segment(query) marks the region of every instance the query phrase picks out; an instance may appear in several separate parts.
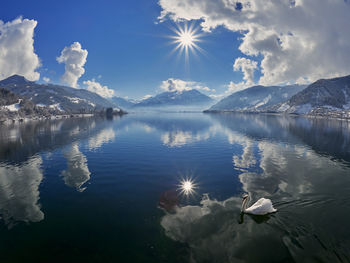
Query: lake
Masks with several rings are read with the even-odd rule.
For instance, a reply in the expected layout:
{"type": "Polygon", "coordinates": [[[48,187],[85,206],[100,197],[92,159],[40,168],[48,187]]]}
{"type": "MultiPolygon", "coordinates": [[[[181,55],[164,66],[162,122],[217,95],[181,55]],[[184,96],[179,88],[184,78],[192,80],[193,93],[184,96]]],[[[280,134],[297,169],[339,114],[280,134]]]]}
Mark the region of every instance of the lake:
{"type": "Polygon", "coordinates": [[[182,113],[133,113],[110,120],[96,117],[41,121],[0,126],[0,262],[350,262],[350,122],[333,120],[261,115],[182,113]],[[262,197],[270,198],[278,212],[265,216],[242,215],[240,211],[243,193],[249,193],[252,203],[262,197]],[[183,189],[183,182],[191,182],[192,189],[183,189]]]}

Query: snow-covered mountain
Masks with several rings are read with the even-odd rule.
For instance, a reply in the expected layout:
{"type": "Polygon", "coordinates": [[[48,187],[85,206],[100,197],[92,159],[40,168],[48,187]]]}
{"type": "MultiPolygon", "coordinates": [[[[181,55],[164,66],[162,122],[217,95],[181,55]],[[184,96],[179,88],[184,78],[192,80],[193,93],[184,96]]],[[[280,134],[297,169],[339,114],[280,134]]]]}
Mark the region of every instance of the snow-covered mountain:
{"type": "Polygon", "coordinates": [[[8,119],[14,119],[18,118],[18,119],[22,118],[26,116],[47,116],[55,113],[55,110],[48,107],[38,107],[32,102],[24,98],[19,96],[8,90],[0,87],[0,123],[5,121],[8,119]]]}
{"type": "Polygon", "coordinates": [[[277,86],[258,86],[254,86],[244,90],[236,92],[225,98],[220,101],[209,109],[209,111],[260,111],[265,109],[270,106],[286,101],[294,95],[302,90],[307,86],[301,85],[277,86]]]}
{"type": "Polygon", "coordinates": [[[192,90],[180,91],[174,91],[164,92],[157,95],[153,97],[148,98],[134,105],[138,108],[143,107],[147,108],[152,107],[156,107],[179,106],[196,106],[205,105],[207,106],[213,103],[213,99],[197,90],[193,89],[192,90]]]}
{"type": "Polygon", "coordinates": [[[38,84],[38,83],[29,81],[23,77],[18,75],[14,75],[4,80],[0,81],[0,87],[8,90],[34,103],[39,107],[48,107],[57,111],[74,113],[91,112],[95,110],[99,110],[110,107],[117,107],[114,103],[102,97],[97,94],[84,89],[77,89],[63,86],[48,84],[38,84]]]}
{"type": "Polygon", "coordinates": [[[136,103],[130,100],[119,97],[113,97],[109,100],[117,106],[124,109],[128,109],[132,108],[135,104],[136,103]]]}
{"type": "Polygon", "coordinates": [[[350,110],[350,74],[349,76],[341,77],[330,79],[321,79],[309,85],[307,88],[291,97],[288,101],[272,107],[273,111],[280,112],[302,114],[322,113],[345,110],[350,110]]]}

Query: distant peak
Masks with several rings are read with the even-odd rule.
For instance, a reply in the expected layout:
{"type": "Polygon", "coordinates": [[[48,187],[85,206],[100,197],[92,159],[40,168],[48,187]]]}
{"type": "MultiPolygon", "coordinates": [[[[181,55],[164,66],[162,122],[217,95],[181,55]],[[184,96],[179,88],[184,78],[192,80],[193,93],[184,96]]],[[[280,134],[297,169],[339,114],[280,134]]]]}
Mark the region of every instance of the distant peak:
{"type": "Polygon", "coordinates": [[[168,92],[172,93],[176,93],[180,94],[185,93],[200,93],[198,90],[194,89],[187,89],[182,90],[171,90],[168,92]]]}
{"type": "Polygon", "coordinates": [[[16,75],[17,74],[13,75],[1,81],[0,80],[0,84],[4,85],[11,84],[20,84],[31,83],[31,81],[27,80],[24,76],[16,75]]]}
{"type": "Polygon", "coordinates": [[[10,80],[18,82],[25,82],[23,83],[31,82],[24,77],[25,76],[18,75],[14,74],[16,75],[13,75],[7,78],[6,80],[10,80]]]}

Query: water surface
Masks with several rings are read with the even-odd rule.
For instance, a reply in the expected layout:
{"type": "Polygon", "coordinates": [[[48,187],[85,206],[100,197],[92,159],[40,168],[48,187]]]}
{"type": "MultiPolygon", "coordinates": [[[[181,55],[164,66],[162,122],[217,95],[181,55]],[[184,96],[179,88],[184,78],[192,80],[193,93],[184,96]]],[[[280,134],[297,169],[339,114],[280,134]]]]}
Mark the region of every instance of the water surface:
{"type": "Polygon", "coordinates": [[[334,120],[296,118],[277,116],[230,114],[176,113],[148,114],[131,114],[112,120],[97,118],[87,118],[34,122],[0,127],[0,262],[350,262],[350,123],[334,120]],[[279,212],[261,217],[240,214],[242,193],[249,193],[253,202],[262,197],[270,198],[279,212]],[[192,180],[195,185],[192,194],[181,193],[180,182],[185,179],[192,180]]]}

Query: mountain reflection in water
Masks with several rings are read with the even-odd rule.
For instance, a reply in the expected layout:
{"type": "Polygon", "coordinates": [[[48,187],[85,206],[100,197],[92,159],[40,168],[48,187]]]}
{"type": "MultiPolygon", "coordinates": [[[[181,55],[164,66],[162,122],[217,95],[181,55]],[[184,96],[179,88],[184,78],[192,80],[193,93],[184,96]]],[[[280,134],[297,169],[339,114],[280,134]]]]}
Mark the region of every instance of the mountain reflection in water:
{"type": "Polygon", "coordinates": [[[90,262],[96,261],[209,262],[350,262],[350,256],[350,131],[350,123],[336,120],[260,115],[182,113],[132,114],[111,121],[100,118],[85,118],[37,122],[0,126],[0,213],[3,224],[0,230],[0,257],[2,261],[21,262],[21,252],[34,249],[27,260],[61,262],[68,257],[74,260],[90,262]],[[241,194],[248,192],[254,202],[261,197],[270,198],[279,212],[263,217],[240,214],[241,194]],[[196,194],[184,196],[179,188],[184,173],[195,179],[196,194]]]}

